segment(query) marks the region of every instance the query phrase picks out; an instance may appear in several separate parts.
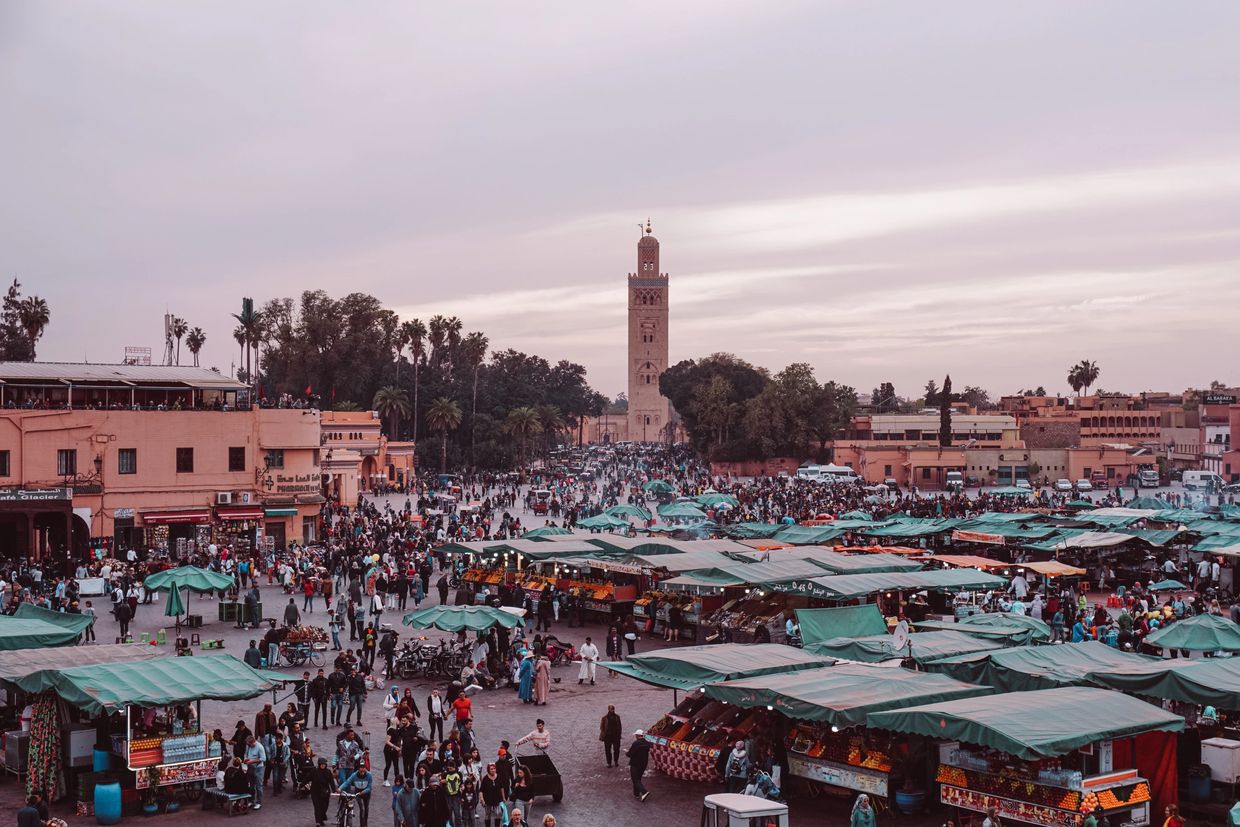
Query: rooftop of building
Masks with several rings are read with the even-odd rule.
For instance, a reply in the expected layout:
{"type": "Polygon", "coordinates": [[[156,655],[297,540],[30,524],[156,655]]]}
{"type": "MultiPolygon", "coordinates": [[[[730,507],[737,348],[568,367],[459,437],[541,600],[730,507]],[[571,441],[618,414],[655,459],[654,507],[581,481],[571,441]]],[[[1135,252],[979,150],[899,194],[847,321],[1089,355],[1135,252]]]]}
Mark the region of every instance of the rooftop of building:
{"type": "Polygon", "coordinates": [[[247,389],[246,384],[206,368],[187,366],[112,364],[57,362],[0,362],[0,384],[23,385],[35,385],[43,383],[66,385],[153,386],[175,386],[206,390],[233,391],[247,389]]]}

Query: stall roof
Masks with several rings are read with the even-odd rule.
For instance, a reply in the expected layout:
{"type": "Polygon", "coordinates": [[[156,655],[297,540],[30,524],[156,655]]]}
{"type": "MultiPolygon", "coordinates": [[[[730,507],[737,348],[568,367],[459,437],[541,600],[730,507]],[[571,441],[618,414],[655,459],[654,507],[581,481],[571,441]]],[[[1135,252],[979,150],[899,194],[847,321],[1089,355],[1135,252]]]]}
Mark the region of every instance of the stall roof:
{"type": "Polygon", "coordinates": [[[915,624],[919,630],[932,629],[963,632],[975,636],[1025,644],[1035,641],[1044,642],[1049,641],[1051,634],[1050,628],[1040,620],[1027,615],[999,612],[978,614],[956,621],[922,621],[915,624]]]}
{"type": "Polygon", "coordinates": [[[1219,651],[1240,652],[1240,626],[1228,618],[1208,614],[1204,614],[1183,620],[1179,620],[1146,636],[1145,643],[1149,645],[1164,648],[1209,652],[1219,651]]]}
{"type": "Polygon", "coordinates": [[[278,685],[283,677],[261,674],[229,654],[203,657],[165,657],[148,661],[100,663],[39,672],[23,677],[14,677],[9,681],[30,694],[53,690],[68,703],[94,715],[118,711],[129,705],[150,707],[189,702],[202,699],[231,701],[254,698],[278,685]]]}
{"type": "Polygon", "coordinates": [[[36,606],[24,602],[19,604],[12,616],[16,618],[46,622],[72,633],[76,636],[82,633],[95,620],[91,616],[74,613],[60,612],[36,606]]]}
{"type": "Polygon", "coordinates": [[[931,563],[944,563],[957,567],[977,568],[984,571],[994,569],[1012,569],[1012,564],[975,555],[937,554],[918,555],[915,559],[931,563]]]}
{"type": "Polygon", "coordinates": [[[861,637],[840,637],[815,644],[804,644],[807,651],[842,659],[872,663],[893,659],[910,657],[919,664],[965,653],[973,653],[1002,649],[1004,644],[961,632],[953,631],[928,631],[909,634],[909,649],[896,650],[893,636],[887,633],[861,637]]]}
{"type": "Polygon", "coordinates": [[[868,529],[862,529],[858,532],[866,536],[908,538],[931,536],[949,532],[958,526],[963,521],[959,519],[925,520],[914,520],[910,519],[868,529]]]}
{"type": "Polygon", "coordinates": [[[971,569],[939,569],[913,572],[894,572],[867,574],[831,575],[779,585],[776,590],[832,599],[849,599],[862,597],[884,591],[952,590],[989,589],[1005,586],[1007,582],[1004,578],[971,569]]]}
{"type": "Polygon", "coordinates": [[[993,689],[964,683],[941,675],[932,675],[899,667],[890,668],[859,664],[838,664],[833,666],[791,673],[760,676],[713,684],[705,686],[706,696],[745,708],[772,707],[792,719],[826,722],[841,728],[863,725],[868,713],[989,694],[993,689]]]}
{"type": "Polygon", "coordinates": [[[1067,687],[1057,689],[989,695],[869,714],[866,726],[989,747],[1025,760],[1034,760],[1062,755],[1098,741],[1131,736],[1155,730],[1183,731],[1184,719],[1147,702],[1108,690],[1084,687],[1067,687]]]}
{"type": "Polygon", "coordinates": [[[1179,658],[1153,661],[1122,673],[1102,670],[1089,676],[1095,683],[1125,692],[1157,698],[1212,706],[1231,711],[1240,711],[1240,658],[1218,658],[1195,660],[1179,658]]]}
{"type": "Polygon", "coordinates": [[[822,569],[835,574],[852,574],[906,571],[916,571],[922,568],[921,563],[899,555],[882,553],[866,554],[844,554],[836,550],[811,546],[792,549],[772,555],[772,559],[782,559],[786,557],[810,561],[822,569]]]}
{"type": "Polygon", "coordinates": [[[993,686],[1001,690],[1011,692],[1034,690],[1089,684],[1091,673],[1102,671],[1121,672],[1134,666],[1153,662],[1149,657],[1119,651],[1096,640],[1081,643],[1032,647],[1018,647],[976,655],[965,655],[946,658],[927,664],[928,670],[946,674],[959,680],[993,686]]]}
{"type": "Polygon", "coordinates": [[[65,627],[64,625],[39,619],[0,615],[0,651],[65,646],[76,643],[81,631],[65,627]]]}
{"type": "Polygon", "coordinates": [[[625,661],[600,663],[607,669],[652,685],[680,689],[689,689],[721,681],[821,667],[833,663],[834,659],[816,655],[782,644],[722,644],[676,648],[632,656],[625,661]]]}
{"type": "Polygon", "coordinates": [[[876,604],[864,604],[856,606],[843,606],[831,608],[799,609],[794,610],[800,627],[803,645],[807,646],[842,637],[859,637],[883,634],[887,632],[887,622],[876,604]]]}
{"type": "Polygon", "coordinates": [[[697,570],[715,568],[726,568],[737,565],[737,559],[723,552],[711,550],[694,550],[671,554],[636,554],[631,557],[649,568],[664,569],[671,572],[691,572],[697,570]]]}
{"type": "Polygon", "coordinates": [[[0,681],[9,681],[18,677],[26,677],[45,670],[58,670],[95,664],[128,661],[142,661],[164,656],[164,652],[155,647],[135,644],[103,644],[81,647],[60,647],[44,649],[25,649],[0,652],[0,681]]]}
{"type": "Polygon", "coordinates": [[[795,545],[816,545],[829,542],[843,535],[845,530],[834,525],[818,525],[814,526],[802,525],[792,525],[783,527],[770,537],[784,543],[795,545]]]}
{"type": "Polygon", "coordinates": [[[1050,577],[1073,576],[1083,576],[1087,575],[1087,570],[1061,563],[1057,561],[1043,561],[1041,562],[1029,562],[1021,563],[1019,567],[1050,577]]]}

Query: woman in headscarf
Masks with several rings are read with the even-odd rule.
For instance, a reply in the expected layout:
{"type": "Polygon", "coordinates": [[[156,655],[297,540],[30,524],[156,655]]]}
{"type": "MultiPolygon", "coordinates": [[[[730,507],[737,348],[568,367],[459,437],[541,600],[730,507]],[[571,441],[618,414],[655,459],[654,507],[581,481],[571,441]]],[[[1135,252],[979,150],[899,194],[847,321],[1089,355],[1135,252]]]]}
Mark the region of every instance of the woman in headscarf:
{"type": "Polygon", "coordinates": [[[544,652],[537,657],[534,667],[534,700],[537,705],[546,705],[549,696],[551,680],[551,666],[549,658],[544,652]]]}
{"type": "Polygon", "coordinates": [[[850,827],[875,827],[875,813],[870,803],[868,795],[863,793],[858,796],[853,806],[850,818],[850,827]]]}
{"type": "Polygon", "coordinates": [[[534,665],[533,654],[527,651],[522,659],[518,669],[518,697],[525,703],[533,703],[533,679],[534,665]]]}

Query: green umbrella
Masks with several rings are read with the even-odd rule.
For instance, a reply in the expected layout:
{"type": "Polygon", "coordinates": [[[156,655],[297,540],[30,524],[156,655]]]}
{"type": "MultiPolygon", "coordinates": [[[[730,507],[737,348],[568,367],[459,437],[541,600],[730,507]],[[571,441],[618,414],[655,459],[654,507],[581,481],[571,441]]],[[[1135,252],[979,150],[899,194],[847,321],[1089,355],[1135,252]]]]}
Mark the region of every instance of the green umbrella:
{"type": "Polygon", "coordinates": [[[704,507],[713,507],[722,503],[730,507],[736,507],[740,504],[736,498],[730,495],[715,492],[700,495],[694,499],[698,504],[704,507]]]}
{"type": "Polygon", "coordinates": [[[511,629],[523,622],[517,614],[488,606],[445,606],[441,605],[413,612],[404,616],[403,623],[415,628],[434,628],[450,632],[456,632],[461,630],[480,631],[498,625],[511,629]]]}
{"type": "Polygon", "coordinates": [[[1186,590],[1186,586],[1180,582],[1175,580],[1164,580],[1149,586],[1151,591],[1186,590]]]}
{"type": "Polygon", "coordinates": [[[233,587],[234,579],[230,576],[193,566],[182,566],[178,568],[162,571],[144,578],[143,585],[147,591],[165,591],[173,589],[187,589],[199,593],[227,590],[233,587]]]}
{"type": "Polygon", "coordinates": [[[179,588],[174,588],[169,591],[168,598],[165,609],[165,616],[178,616],[183,613],[187,612],[185,605],[184,599],[179,588]]]}
{"type": "Polygon", "coordinates": [[[1145,642],[1149,645],[1167,649],[1177,649],[1208,652],[1220,651],[1240,652],[1240,626],[1227,618],[1206,614],[1174,622],[1147,636],[1145,642]]]}
{"type": "Polygon", "coordinates": [[[606,530],[621,528],[627,529],[631,526],[627,521],[604,513],[578,521],[576,524],[577,527],[591,530],[595,529],[606,530]]]}
{"type": "Polygon", "coordinates": [[[663,480],[657,479],[646,482],[642,487],[645,491],[656,494],[672,494],[675,490],[674,486],[663,480]]]}
{"type": "Polygon", "coordinates": [[[528,531],[521,535],[521,539],[537,539],[546,537],[570,535],[574,532],[565,528],[550,526],[545,526],[528,531]]]}
{"type": "Polygon", "coordinates": [[[652,517],[649,512],[639,506],[626,504],[620,504],[607,509],[602,513],[618,518],[635,517],[644,520],[648,520],[652,517]]]}

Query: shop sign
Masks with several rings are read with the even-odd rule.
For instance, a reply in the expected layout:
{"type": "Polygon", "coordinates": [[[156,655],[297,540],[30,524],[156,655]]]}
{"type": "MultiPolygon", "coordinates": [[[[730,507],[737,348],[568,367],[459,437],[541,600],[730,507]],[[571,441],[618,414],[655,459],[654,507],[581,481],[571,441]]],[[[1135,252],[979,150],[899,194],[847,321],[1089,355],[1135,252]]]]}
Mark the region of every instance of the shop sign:
{"type": "Polygon", "coordinates": [[[267,491],[283,494],[319,493],[321,489],[321,475],[317,473],[298,475],[287,475],[279,474],[267,476],[264,481],[264,486],[267,491]]]}
{"type": "MultiPolygon", "coordinates": [[[[157,768],[158,776],[157,786],[165,786],[202,781],[214,778],[219,759],[214,758],[182,764],[160,766],[157,768]]],[[[149,787],[151,779],[149,770],[139,770],[135,775],[135,788],[140,789],[149,787]]]]}
{"type": "Polygon", "coordinates": [[[114,519],[133,519],[135,516],[135,509],[131,507],[127,507],[123,508],[114,508],[114,519]]]}
{"type": "Polygon", "coordinates": [[[1077,813],[1043,805],[1000,797],[978,791],[942,784],[940,796],[941,802],[947,805],[979,812],[986,812],[989,807],[995,807],[1000,816],[1015,821],[1041,825],[1045,827],[1072,827],[1076,822],[1077,813]]]}
{"type": "Polygon", "coordinates": [[[1003,535],[980,532],[967,531],[963,530],[954,530],[951,536],[951,540],[959,542],[969,542],[983,544],[1005,545],[1006,541],[1003,535]]]}
{"type": "Polygon", "coordinates": [[[860,768],[850,767],[830,762],[812,761],[803,756],[790,753],[787,757],[790,774],[834,786],[854,790],[881,797],[887,797],[889,776],[884,773],[870,772],[860,768]]]}
{"type": "Polygon", "coordinates": [[[1203,398],[1206,405],[1228,405],[1235,404],[1237,398],[1235,395],[1221,394],[1208,394],[1203,398]]]}
{"type": "Polygon", "coordinates": [[[72,501],[73,489],[66,487],[54,487],[52,488],[28,489],[18,489],[14,488],[0,489],[0,502],[20,502],[72,501]]]}

